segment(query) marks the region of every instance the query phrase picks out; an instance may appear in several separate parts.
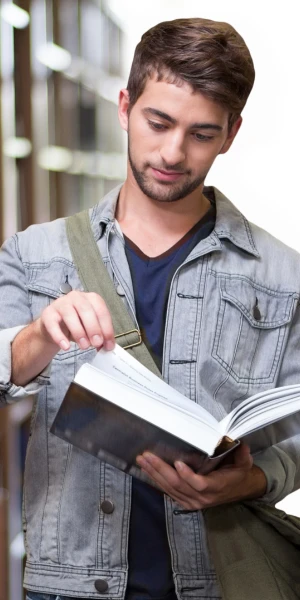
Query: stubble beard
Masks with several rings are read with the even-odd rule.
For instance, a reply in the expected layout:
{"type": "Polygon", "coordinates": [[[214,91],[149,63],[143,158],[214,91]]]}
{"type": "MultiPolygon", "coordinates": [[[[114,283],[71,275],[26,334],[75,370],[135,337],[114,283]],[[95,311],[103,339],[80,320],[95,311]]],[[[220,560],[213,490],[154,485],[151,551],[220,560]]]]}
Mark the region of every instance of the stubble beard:
{"type": "MultiPolygon", "coordinates": [[[[176,202],[186,197],[198,188],[204,181],[207,173],[201,174],[194,178],[189,177],[189,172],[187,172],[187,177],[183,183],[169,182],[165,182],[161,181],[156,183],[147,180],[146,169],[152,165],[145,163],[143,170],[139,170],[133,160],[130,148],[130,144],[128,144],[128,156],[129,162],[134,178],[140,189],[146,196],[158,202],[176,202]]],[[[162,167],[167,171],[172,171],[181,170],[176,166],[162,167]]]]}

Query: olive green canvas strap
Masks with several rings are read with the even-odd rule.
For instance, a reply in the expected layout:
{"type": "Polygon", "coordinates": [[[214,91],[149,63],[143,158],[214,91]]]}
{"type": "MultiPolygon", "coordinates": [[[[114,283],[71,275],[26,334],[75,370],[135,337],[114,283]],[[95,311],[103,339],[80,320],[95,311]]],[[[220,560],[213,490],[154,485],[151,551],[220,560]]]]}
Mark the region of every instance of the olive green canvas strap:
{"type": "Polygon", "coordinates": [[[83,287],[86,292],[94,292],[100,295],[106,303],[111,315],[116,339],[118,344],[130,352],[134,357],[155,374],[161,377],[160,372],[144,342],[142,340],[141,333],[131,318],[123,302],[117,293],[105,266],[93,234],[88,211],[84,211],[71,216],[66,219],[66,233],[74,264],[76,268],[83,287]]]}

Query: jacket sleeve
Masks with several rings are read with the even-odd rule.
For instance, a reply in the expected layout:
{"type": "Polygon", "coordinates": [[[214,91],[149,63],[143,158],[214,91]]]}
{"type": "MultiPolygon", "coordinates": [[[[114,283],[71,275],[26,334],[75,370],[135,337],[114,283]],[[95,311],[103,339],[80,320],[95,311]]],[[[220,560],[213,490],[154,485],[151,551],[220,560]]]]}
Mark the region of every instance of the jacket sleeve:
{"type": "Polygon", "coordinates": [[[24,387],[14,385],[11,379],[11,345],[14,339],[21,329],[31,322],[32,318],[26,284],[26,279],[25,270],[21,258],[18,245],[18,236],[16,235],[4,243],[0,251],[0,405],[7,404],[39,392],[42,386],[48,383],[48,379],[50,368],[49,366],[36,378],[24,387]]]}
{"type": "MultiPolygon", "coordinates": [[[[253,462],[263,470],[267,478],[268,485],[266,495],[261,499],[274,505],[286,496],[300,487],[300,431],[299,435],[295,436],[268,449],[255,455],[253,462]]],[[[300,383],[300,306],[298,304],[290,330],[276,386],[281,386],[300,383]]]]}

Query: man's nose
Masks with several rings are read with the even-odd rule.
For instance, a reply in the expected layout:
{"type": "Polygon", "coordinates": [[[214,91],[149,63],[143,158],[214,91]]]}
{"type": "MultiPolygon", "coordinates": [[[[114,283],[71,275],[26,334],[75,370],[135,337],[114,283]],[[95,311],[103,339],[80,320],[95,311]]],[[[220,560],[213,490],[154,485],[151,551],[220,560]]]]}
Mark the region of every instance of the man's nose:
{"type": "Polygon", "coordinates": [[[172,166],[181,165],[185,161],[186,155],[184,144],[184,140],[182,136],[178,134],[173,133],[172,135],[168,135],[164,140],[163,144],[160,150],[160,154],[163,161],[165,165],[172,166]]]}

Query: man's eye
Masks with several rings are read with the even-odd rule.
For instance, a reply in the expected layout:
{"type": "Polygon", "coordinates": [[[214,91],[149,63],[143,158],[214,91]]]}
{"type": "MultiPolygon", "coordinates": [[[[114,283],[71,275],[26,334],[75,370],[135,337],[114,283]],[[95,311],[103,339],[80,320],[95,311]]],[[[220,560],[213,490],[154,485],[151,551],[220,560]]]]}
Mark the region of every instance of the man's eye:
{"type": "Polygon", "coordinates": [[[213,139],[213,136],[209,136],[198,133],[195,133],[193,134],[196,140],[199,141],[204,142],[209,141],[213,139]]]}
{"type": "Polygon", "coordinates": [[[149,123],[150,127],[158,131],[162,131],[166,129],[166,126],[160,123],[149,120],[148,121],[148,125],[149,123]]]}

